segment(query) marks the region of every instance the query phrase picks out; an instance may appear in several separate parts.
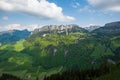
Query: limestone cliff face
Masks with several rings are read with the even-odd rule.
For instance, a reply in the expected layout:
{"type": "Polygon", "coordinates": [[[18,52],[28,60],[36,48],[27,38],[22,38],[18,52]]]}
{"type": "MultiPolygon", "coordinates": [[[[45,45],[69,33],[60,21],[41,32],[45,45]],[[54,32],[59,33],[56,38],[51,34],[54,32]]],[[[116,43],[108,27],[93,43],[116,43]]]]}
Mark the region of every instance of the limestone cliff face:
{"type": "Polygon", "coordinates": [[[88,31],[84,29],[79,27],[79,26],[75,24],[71,24],[69,25],[50,25],[44,26],[40,28],[35,29],[32,33],[35,34],[33,33],[44,32],[49,32],[49,33],[53,31],[56,31],[58,33],[64,33],[65,31],[65,33],[69,32],[73,31],[71,32],[78,31],[88,31]]]}

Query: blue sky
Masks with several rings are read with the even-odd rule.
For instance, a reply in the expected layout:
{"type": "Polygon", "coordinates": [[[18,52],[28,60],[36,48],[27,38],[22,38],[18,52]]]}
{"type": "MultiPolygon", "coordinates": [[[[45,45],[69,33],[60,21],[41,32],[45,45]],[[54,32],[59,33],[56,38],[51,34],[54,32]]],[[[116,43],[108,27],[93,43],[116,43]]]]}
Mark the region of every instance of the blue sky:
{"type": "Polygon", "coordinates": [[[85,27],[91,25],[103,25],[106,23],[120,20],[120,1],[118,0],[26,0],[26,3],[25,0],[17,0],[19,1],[13,0],[1,0],[0,3],[0,30],[12,29],[17,28],[17,29],[22,28],[20,29],[28,28],[28,27],[33,29],[33,26],[31,25],[34,25],[34,27],[40,25],[40,26],[44,25],[55,24],[77,24],[82,27],[85,27]]]}

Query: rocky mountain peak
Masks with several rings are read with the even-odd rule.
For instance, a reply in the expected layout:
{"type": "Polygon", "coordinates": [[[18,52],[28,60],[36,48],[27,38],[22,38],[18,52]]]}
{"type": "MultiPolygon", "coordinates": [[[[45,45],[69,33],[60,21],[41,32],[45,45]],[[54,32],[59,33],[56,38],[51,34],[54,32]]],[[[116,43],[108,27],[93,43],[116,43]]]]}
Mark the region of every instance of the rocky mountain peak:
{"type": "Polygon", "coordinates": [[[40,32],[48,32],[57,31],[57,33],[63,33],[67,31],[73,31],[83,29],[85,31],[84,29],[79,27],[79,26],[75,24],[71,24],[69,25],[47,25],[40,28],[35,29],[32,33],[32,34],[40,32]]]}

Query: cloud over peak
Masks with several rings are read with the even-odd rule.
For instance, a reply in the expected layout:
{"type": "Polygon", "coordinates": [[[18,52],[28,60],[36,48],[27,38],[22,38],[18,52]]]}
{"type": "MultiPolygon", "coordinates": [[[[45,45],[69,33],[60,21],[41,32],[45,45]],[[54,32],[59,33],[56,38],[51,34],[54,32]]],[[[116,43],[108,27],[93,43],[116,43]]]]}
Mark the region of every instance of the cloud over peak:
{"type": "Polygon", "coordinates": [[[120,12],[120,0],[87,0],[89,4],[98,9],[110,11],[115,11],[120,12]]]}
{"type": "Polygon", "coordinates": [[[64,15],[62,11],[63,11],[63,9],[55,4],[56,3],[51,3],[46,0],[0,0],[0,10],[10,12],[20,12],[34,16],[39,17],[41,19],[51,19],[61,21],[69,21],[74,20],[74,17],[64,15]]]}

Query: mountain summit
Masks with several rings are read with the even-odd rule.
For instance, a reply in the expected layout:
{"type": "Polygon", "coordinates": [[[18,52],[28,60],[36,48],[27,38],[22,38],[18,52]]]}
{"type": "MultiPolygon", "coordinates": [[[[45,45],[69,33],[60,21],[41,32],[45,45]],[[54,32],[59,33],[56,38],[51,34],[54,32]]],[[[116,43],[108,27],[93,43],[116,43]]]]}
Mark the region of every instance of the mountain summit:
{"type": "Polygon", "coordinates": [[[89,32],[83,28],[82,28],[75,24],[71,24],[69,25],[51,25],[43,26],[42,28],[38,28],[33,31],[32,34],[39,33],[39,32],[45,34],[49,34],[54,33],[61,34],[66,33],[67,36],[69,33],[70,32],[89,32]]]}

